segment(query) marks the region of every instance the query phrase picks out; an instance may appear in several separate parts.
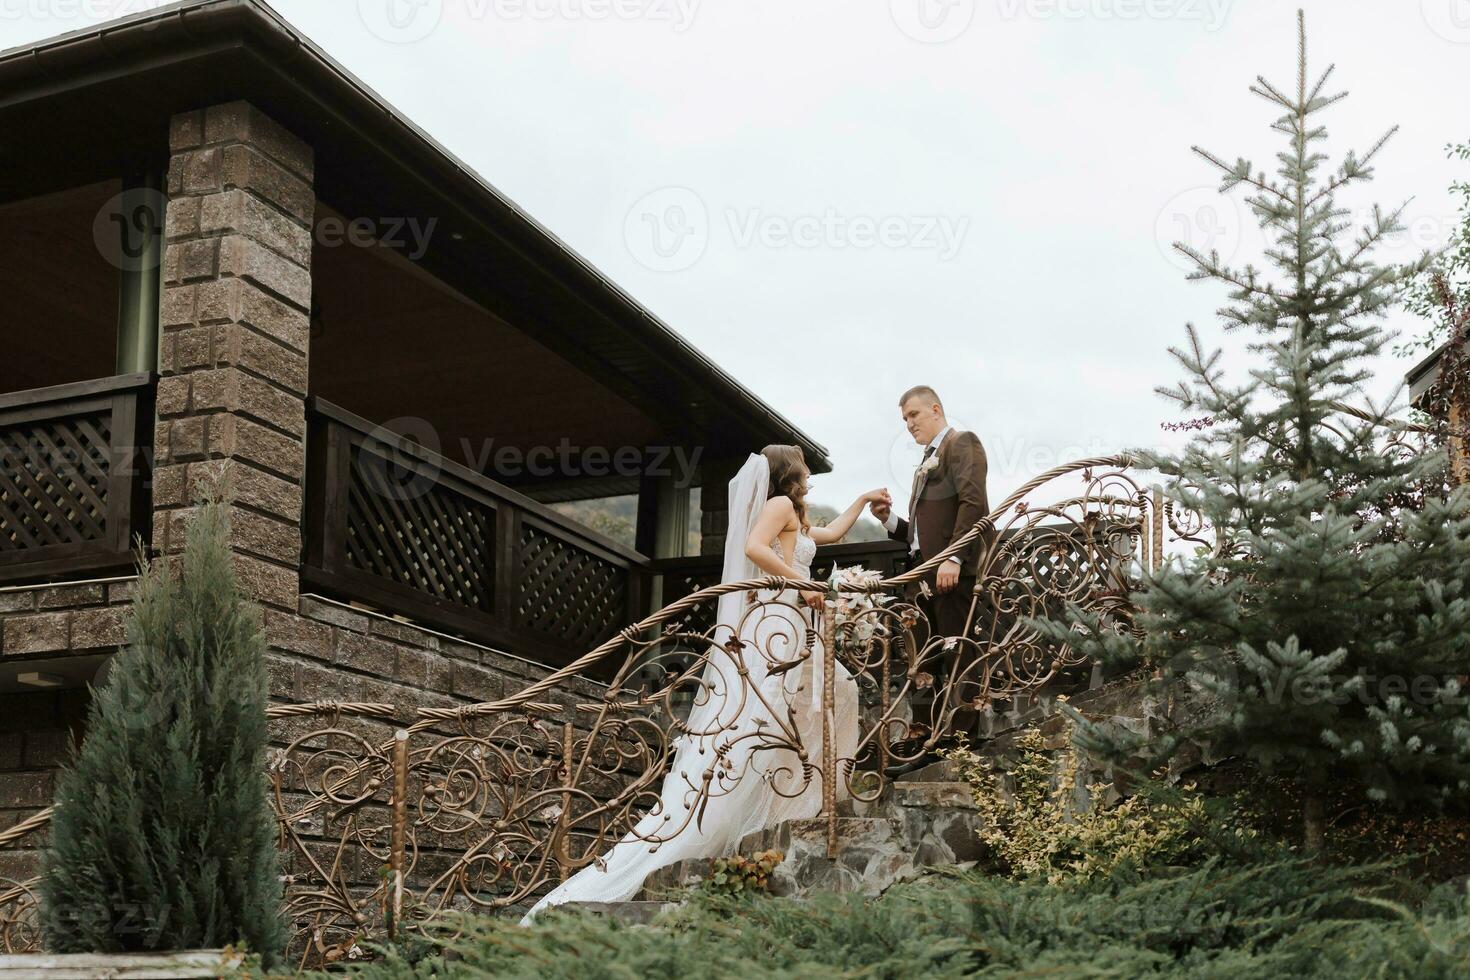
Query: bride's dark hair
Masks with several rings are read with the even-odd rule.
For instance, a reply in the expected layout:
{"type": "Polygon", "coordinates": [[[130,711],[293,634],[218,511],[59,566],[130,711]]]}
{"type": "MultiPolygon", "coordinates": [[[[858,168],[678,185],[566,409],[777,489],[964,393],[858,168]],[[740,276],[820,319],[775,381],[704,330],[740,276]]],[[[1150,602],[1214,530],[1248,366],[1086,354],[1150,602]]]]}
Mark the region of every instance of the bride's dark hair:
{"type": "Polygon", "coordinates": [[[806,502],[807,482],[810,472],[800,448],[793,445],[768,445],[760,451],[769,463],[769,479],[767,499],[776,496],[786,496],[793,502],[800,527],[804,532],[810,529],[806,502]]]}

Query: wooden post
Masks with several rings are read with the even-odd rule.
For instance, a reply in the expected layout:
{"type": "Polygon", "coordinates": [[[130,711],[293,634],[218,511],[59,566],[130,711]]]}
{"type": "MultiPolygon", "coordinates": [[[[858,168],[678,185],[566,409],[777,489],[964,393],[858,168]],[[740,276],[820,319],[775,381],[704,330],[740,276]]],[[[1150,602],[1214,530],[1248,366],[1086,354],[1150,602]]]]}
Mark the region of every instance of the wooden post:
{"type": "Polygon", "coordinates": [[[562,752],[563,756],[561,779],[563,787],[561,812],[557,819],[558,826],[553,830],[555,836],[554,853],[558,864],[560,879],[564,882],[570,875],[572,862],[567,829],[572,801],[571,789],[574,783],[575,771],[572,758],[574,746],[574,730],[571,722],[564,723],[562,752]]]}
{"type": "Polygon", "coordinates": [[[388,935],[390,940],[397,939],[402,913],[405,878],[407,805],[408,741],[409,733],[402,729],[395,731],[393,747],[393,786],[390,804],[392,816],[390,856],[390,909],[388,921],[388,935]]]}
{"type": "MultiPolygon", "coordinates": [[[[880,719],[887,719],[891,705],[891,668],[892,642],[884,643],[884,654],[880,669],[880,719]]],[[[887,736],[888,722],[884,720],[877,737],[877,745],[879,757],[878,772],[880,780],[889,763],[889,753],[887,736]]]]}
{"type": "Polygon", "coordinates": [[[1152,517],[1148,494],[1141,490],[1138,495],[1138,503],[1140,510],[1140,524],[1139,559],[1143,573],[1150,572],[1150,557],[1152,553],[1150,542],[1150,529],[1152,522],[1152,517]]]}
{"type": "Polygon", "coordinates": [[[1164,529],[1165,525],[1163,492],[1161,486],[1155,486],[1153,490],[1152,531],[1152,569],[1157,572],[1162,566],[1164,561],[1164,529]]]}

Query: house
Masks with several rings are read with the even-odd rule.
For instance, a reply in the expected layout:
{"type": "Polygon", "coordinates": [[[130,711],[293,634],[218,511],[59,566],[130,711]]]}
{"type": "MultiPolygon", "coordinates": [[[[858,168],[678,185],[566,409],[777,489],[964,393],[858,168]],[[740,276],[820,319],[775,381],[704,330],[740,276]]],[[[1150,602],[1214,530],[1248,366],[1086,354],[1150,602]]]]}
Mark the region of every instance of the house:
{"type": "MultiPolygon", "coordinates": [[[[264,609],[274,699],[383,701],[410,719],[418,708],[491,700],[566,663],[667,599],[718,576],[725,481],[748,452],[770,441],[800,444],[815,472],[831,469],[826,451],[699,352],[258,0],[189,0],[0,54],[0,324],[0,706],[0,807],[14,819],[50,802],[51,772],[86,710],[86,686],[124,637],[136,541],[159,555],[178,552],[193,493],[203,480],[225,476],[234,492],[232,544],[242,585],[264,609]],[[614,542],[558,512],[557,502],[637,495],[636,540],[614,542]],[[691,487],[703,486],[702,556],[684,556],[691,487]]],[[[868,563],[890,563],[897,547],[882,544],[868,563]]]]}

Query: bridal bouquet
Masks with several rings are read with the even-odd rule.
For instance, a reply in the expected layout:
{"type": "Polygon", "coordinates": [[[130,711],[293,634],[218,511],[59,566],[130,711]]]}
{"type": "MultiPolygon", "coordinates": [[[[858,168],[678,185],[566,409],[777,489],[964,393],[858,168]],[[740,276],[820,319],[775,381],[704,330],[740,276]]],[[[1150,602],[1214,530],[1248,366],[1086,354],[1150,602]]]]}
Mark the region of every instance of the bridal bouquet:
{"type": "Polygon", "coordinates": [[[874,585],[882,581],[882,574],[875,570],[867,570],[858,565],[845,568],[835,568],[828,581],[829,613],[834,619],[837,654],[848,654],[851,658],[861,660],[869,642],[880,625],[879,618],[871,612],[893,600],[892,596],[875,592],[842,592],[839,587],[843,585],[874,585]]]}

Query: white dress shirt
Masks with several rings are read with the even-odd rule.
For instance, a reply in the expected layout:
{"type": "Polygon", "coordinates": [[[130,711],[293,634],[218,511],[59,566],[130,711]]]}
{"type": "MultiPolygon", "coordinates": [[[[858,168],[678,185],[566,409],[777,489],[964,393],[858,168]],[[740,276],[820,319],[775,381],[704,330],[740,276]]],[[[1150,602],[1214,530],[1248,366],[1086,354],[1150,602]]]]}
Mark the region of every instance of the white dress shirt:
{"type": "MultiPolygon", "coordinates": [[[[933,448],[936,454],[940,445],[951,430],[953,426],[946,425],[931,441],[926,448],[926,453],[929,448],[933,448]]],[[[896,530],[898,519],[897,515],[890,511],[890,515],[884,525],[885,529],[891,533],[896,530]]],[[[917,554],[920,550],[920,545],[917,525],[915,524],[913,531],[914,538],[911,552],[917,554]]],[[[948,560],[962,565],[960,558],[952,556],[948,560]]]]}

